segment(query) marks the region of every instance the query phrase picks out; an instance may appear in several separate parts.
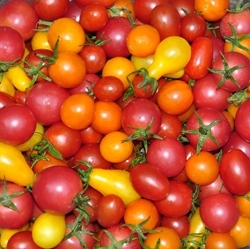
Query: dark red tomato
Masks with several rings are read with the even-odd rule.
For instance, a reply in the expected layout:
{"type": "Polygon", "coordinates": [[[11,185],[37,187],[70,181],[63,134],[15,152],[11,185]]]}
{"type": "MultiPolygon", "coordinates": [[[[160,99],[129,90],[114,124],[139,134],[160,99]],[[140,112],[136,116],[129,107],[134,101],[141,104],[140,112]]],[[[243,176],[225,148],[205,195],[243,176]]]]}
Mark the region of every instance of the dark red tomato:
{"type": "Polygon", "coordinates": [[[73,202],[74,198],[83,190],[83,185],[80,176],[76,172],[76,171],[68,167],[60,166],[52,166],[54,167],[47,168],[40,172],[36,177],[33,183],[32,193],[35,201],[40,208],[45,211],[56,214],[67,214],[75,209],[73,202]]]}
{"type": "Polygon", "coordinates": [[[1,26],[0,29],[1,34],[0,39],[0,61],[3,62],[10,62],[16,60],[15,64],[22,60],[24,54],[25,48],[25,46],[23,38],[18,31],[10,27],[6,26],[1,26]]]}
{"type": "Polygon", "coordinates": [[[170,137],[166,137],[162,140],[157,139],[155,140],[149,145],[148,150],[146,157],[148,163],[152,164],[161,170],[164,175],[168,177],[172,177],[177,175],[184,169],[186,162],[186,153],[183,145],[176,139],[170,137]]]}
{"type": "Polygon", "coordinates": [[[167,3],[163,3],[158,5],[151,11],[150,18],[150,25],[151,25],[156,28],[160,35],[161,39],[162,40],[170,36],[180,36],[181,32],[181,18],[178,11],[176,9],[172,4],[167,3]]]}
{"type": "Polygon", "coordinates": [[[229,232],[231,228],[235,225],[239,217],[239,213],[238,206],[235,199],[230,195],[223,193],[218,193],[216,194],[210,195],[205,198],[201,203],[200,208],[200,215],[202,220],[208,229],[212,230],[214,232],[229,232]]]}
{"type": "Polygon", "coordinates": [[[42,249],[42,248],[35,244],[35,243],[32,237],[32,232],[30,231],[20,231],[9,238],[7,245],[7,249],[21,249],[25,248],[34,249],[42,249]]]}
{"type": "Polygon", "coordinates": [[[82,8],[74,1],[76,0],[73,0],[69,2],[69,6],[67,11],[65,15],[63,16],[69,18],[70,18],[78,22],[79,22],[81,13],[82,12],[82,8]]]}
{"type": "MultiPolygon", "coordinates": [[[[93,222],[97,220],[96,210],[99,203],[103,195],[98,191],[90,187],[88,187],[86,191],[82,194],[82,196],[86,196],[91,198],[87,201],[88,205],[85,205],[86,211],[89,212],[90,216],[90,222],[93,222]],[[91,206],[88,206],[89,205],[91,206]]],[[[77,217],[79,214],[79,213],[76,208],[75,210],[74,208],[73,212],[77,217]]]]}
{"type": "Polygon", "coordinates": [[[182,128],[182,124],[178,117],[174,115],[171,115],[161,111],[162,116],[162,120],[159,132],[158,131],[157,135],[163,138],[167,137],[171,137],[177,139],[180,134],[181,134],[182,128]]]}
{"type": "MultiPolygon", "coordinates": [[[[35,50],[29,53],[27,57],[25,58],[25,62],[27,62],[31,64],[36,67],[38,67],[39,63],[41,63],[42,59],[37,56],[37,54],[45,55],[46,56],[53,57],[53,53],[54,54],[52,51],[44,49],[37,49],[39,50],[35,50]]],[[[40,72],[46,76],[49,77],[48,68],[47,66],[40,68],[40,72]]],[[[43,81],[44,79],[43,77],[39,76],[38,76],[36,80],[36,82],[43,81]]],[[[24,63],[24,68],[28,69],[32,68],[26,63],[24,63]]],[[[43,65],[47,64],[49,62],[48,60],[44,60],[42,64],[43,65]]],[[[33,77],[33,75],[28,75],[31,80],[33,77]]]]}
{"type": "Polygon", "coordinates": [[[91,164],[93,168],[97,168],[110,169],[111,167],[111,163],[105,160],[101,154],[100,151],[100,145],[96,143],[94,144],[86,144],[84,145],[75,153],[73,161],[74,165],[80,164],[74,169],[80,168],[85,171],[89,168],[86,165],[82,164],[77,160],[80,160],[85,161],[91,164]]]}
{"type": "Polygon", "coordinates": [[[133,161],[134,157],[136,157],[138,156],[135,156],[135,152],[133,151],[131,155],[124,161],[120,163],[113,163],[112,166],[113,168],[123,170],[127,169],[127,170],[127,171],[131,171],[133,167],[131,167],[128,169],[126,168],[128,168],[133,161]]]}
{"type": "Polygon", "coordinates": [[[183,10],[183,9],[187,11],[189,12],[187,13],[193,13],[195,10],[194,4],[194,0],[170,0],[170,4],[171,4],[176,8],[179,13],[180,17],[182,18],[187,15],[186,14],[183,10]]]}
{"type": "Polygon", "coordinates": [[[220,26],[220,32],[222,37],[226,36],[230,37],[234,35],[233,34],[231,27],[229,26],[229,22],[235,29],[237,34],[245,34],[250,33],[250,10],[248,9],[245,10],[239,13],[228,13],[221,19],[220,26]]]}
{"type": "Polygon", "coordinates": [[[107,24],[100,30],[96,33],[96,40],[97,38],[98,40],[103,33],[102,41],[108,40],[110,39],[112,40],[108,42],[103,45],[102,46],[105,52],[107,57],[111,58],[116,57],[128,57],[130,54],[129,49],[128,51],[126,40],[129,33],[132,29],[132,25],[128,19],[124,17],[119,16],[117,17],[110,17],[108,20],[107,24]]]}
{"type": "MultiPolygon", "coordinates": [[[[228,65],[228,68],[231,69],[234,67],[239,66],[244,66],[233,71],[231,74],[235,81],[238,83],[239,87],[228,77],[226,77],[226,81],[222,84],[221,88],[231,92],[236,91],[238,91],[247,87],[250,83],[250,60],[244,55],[240,53],[236,52],[228,52],[224,54],[225,59],[228,65]]],[[[225,70],[225,67],[221,56],[213,63],[212,69],[219,70],[225,70]]],[[[212,73],[215,81],[218,85],[224,76],[224,74],[212,73]]]]}
{"type": "Polygon", "coordinates": [[[31,2],[26,0],[11,0],[7,2],[0,8],[0,26],[7,26],[11,27],[19,32],[25,41],[29,40],[35,33],[34,29],[36,28],[37,23],[39,19],[33,7],[31,2]]]}
{"type": "Polygon", "coordinates": [[[94,94],[98,100],[103,101],[115,101],[120,98],[124,90],[124,86],[122,82],[119,78],[112,76],[105,76],[107,77],[102,77],[95,85],[93,89],[94,90],[94,94]]]}
{"type": "MultiPolygon", "coordinates": [[[[217,140],[219,147],[211,138],[207,137],[202,147],[202,150],[207,151],[211,151],[216,150],[224,146],[228,140],[230,136],[231,130],[230,125],[228,121],[222,113],[222,112],[214,108],[201,108],[196,111],[196,112],[205,126],[207,126],[213,122],[217,120],[222,120],[216,124],[209,130],[215,138],[217,140]]],[[[200,129],[200,125],[199,124],[195,113],[193,113],[187,121],[186,130],[191,130],[200,129]]],[[[199,134],[190,134],[186,133],[186,135],[190,143],[193,147],[197,148],[198,141],[200,136],[199,134]]]]}
{"type": "MultiPolygon", "coordinates": [[[[11,200],[18,210],[14,210],[8,207],[6,207],[1,204],[0,205],[0,228],[5,229],[19,229],[23,227],[24,225],[28,223],[31,218],[33,213],[34,203],[33,199],[31,195],[27,190],[27,189],[21,186],[14,183],[7,182],[6,185],[7,191],[7,195],[9,196],[13,194],[24,192],[24,193],[13,198],[11,198],[11,200]]],[[[0,185],[0,194],[1,198],[2,198],[4,187],[4,185],[0,185]]]]}
{"type": "Polygon", "coordinates": [[[162,216],[161,221],[161,226],[166,227],[168,227],[174,230],[178,235],[181,240],[189,234],[190,224],[189,218],[185,215],[184,216],[176,217],[178,218],[173,218],[162,216]]]}
{"type": "Polygon", "coordinates": [[[152,97],[153,96],[152,85],[150,84],[148,84],[144,87],[140,87],[140,85],[143,81],[143,75],[138,75],[134,78],[133,85],[134,91],[134,95],[138,98],[146,98],[148,99],[152,97]]]}
{"type": "Polygon", "coordinates": [[[219,174],[215,181],[208,185],[201,185],[199,189],[200,190],[198,198],[201,201],[206,197],[209,195],[219,193],[225,193],[231,195],[231,194],[226,188],[221,179],[220,174],[219,174]]]}
{"type": "Polygon", "coordinates": [[[200,79],[209,73],[208,69],[206,68],[210,68],[212,64],[213,56],[213,44],[209,38],[205,37],[199,37],[195,39],[191,45],[191,57],[188,63],[185,68],[185,71],[190,78],[195,79],[200,79]]]}
{"type": "Polygon", "coordinates": [[[23,91],[16,90],[15,95],[14,93],[14,98],[16,102],[17,103],[23,105],[25,105],[26,99],[26,92],[21,92],[23,91]]]}
{"type": "Polygon", "coordinates": [[[90,126],[80,131],[81,132],[82,142],[84,144],[99,143],[101,140],[103,136],[103,135],[97,132],[90,126]]]}
{"type": "Polygon", "coordinates": [[[23,143],[27,141],[33,135],[36,128],[36,119],[34,115],[30,109],[26,106],[17,104],[12,104],[4,106],[0,110],[0,141],[12,145],[18,145],[23,143]]]}
{"type": "Polygon", "coordinates": [[[155,201],[164,199],[167,195],[169,191],[169,183],[168,178],[164,175],[162,173],[160,169],[149,163],[141,163],[132,167],[131,171],[130,172],[130,180],[134,188],[138,194],[147,199],[155,201]]]}
{"type": "Polygon", "coordinates": [[[27,93],[25,105],[33,112],[36,118],[37,122],[43,125],[51,125],[61,121],[60,113],[61,107],[66,98],[70,96],[69,92],[65,89],[56,85],[56,84],[46,81],[42,81],[35,84],[27,93]]]}
{"type": "Polygon", "coordinates": [[[14,98],[15,97],[13,97],[7,93],[3,92],[0,92],[0,109],[9,104],[13,104],[17,102],[16,101],[14,98]]]}
{"type": "Polygon", "coordinates": [[[53,21],[59,18],[64,17],[69,7],[69,0],[38,0],[40,1],[33,0],[33,6],[35,11],[39,17],[41,19],[45,21],[53,21]]]}
{"type": "MultiPolygon", "coordinates": [[[[116,0],[96,0],[94,1],[100,4],[101,4],[107,8],[108,8],[114,5],[115,1],[116,0]]],[[[84,6],[85,8],[88,4],[93,3],[93,0],[75,0],[78,5],[83,8],[84,6]]]]}
{"type": "MultiPolygon", "coordinates": [[[[159,131],[161,123],[161,112],[158,106],[153,102],[147,99],[140,98],[130,102],[124,109],[122,115],[122,127],[125,133],[129,136],[135,132],[136,131],[133,127],[143,129],[147,128],[153,118],[153,122],[152,125],[148,131],[149,132],[155,134],[159,131]]],[[[138,140],[142,140],[141,136],[138,140]]]]}
{"type": "MultiPolygon", "coordinates": [[[[112,226],[106,229],[107,231],[111,233],[115,240],[115,241],[119,242],[125,239],[130,238],[131,232],[131,231],[129,228],[125,226],[121,227],[122,223],[119,223],[119,224],[112,226]]],[[[123,249],[141,249],[141,246],[138,239],[135,239],[130,242],[125,243],[120,247],[123,249]]],[[[105,247],[113,244],[106,233],[104,232],[102,235],[101,239],[100,244],[101,247],[105,247]]],[[[138,238],[138,234],[134,232],[133,237],[134,238],[138,238]]]]}
{"type": "Polygon", "coordinates": [[[75,130],[70,128],[63,123],[59,122],[52,125],[46,130],[45,135],[46,137],[50,142],[62,155],[65,159],[70,157],[74,155],[80,149],[82,142],[81,138],[81,134],[79,130],[75,130]]]}
{"type": "Polygon", "coordinates": [[[107,9],[101,4],[97,3],[98,2],[94,2],[89,4],[84,7],[81,13],[79,22],[83,29],[89,32],[94,32],[98,31],[104,27],[107,23],[109,18],[107,9]]]}
{"type": "Polygon", "coordinates": [[[224,154],[232,149],[240,149],[242,151],[250,158],[250,143],[241,138],[238,133],[234,131],[235,132],[232,132],[227,143],[223,146],[222,150],[223,154],[224,154]]]}
{"type": "Polygon", "coordinates": [[[139,21],[143,23],[148,24],[150,23],[150,15],[153,9],[158,5],[164,3],[169,3],[170,0],[135,0],[134,3],[134,7],[136,16],[139,21]]]}
{"type": "Polygon", "coordinates": [[[196,81],[194,87],[192,88],[194,99],[194,103],[197,108],[201,108],[205,107],[218,109],[218,110],[222,111],[226,109],[230,103],[226,100],[231,96],[231,93],[221,88],[220,88],[216,90],[217,86],[218,86],[214,80],[214,79],[211,73],[208,73],[207,75],[196,81]]]}
{"type": "MultiPolygon", "coordinates": [[[[80,233],[83,240],[86,246],[86,248],[93,248],[96,242],[95,238],[90,234],[88,234],[89,232],[96,233],[94,225],[91,223],[90,222],[87,226],[84,221],[83,221],[81,225],[82,232],[80,233]]],[[[67,248],[75,249],[79,249],[84,247],[80,244],[80,240],[75,236],[72,236],[67,239],[60,242],[54,249],[69,249],[67,248]]],[[[70,225],[73,226],[76,219],[76,216],[72,214],[65,216],[65,222],[70,225]]],[[[65,236],[69,234],[71,231],[71,230],[67,225],[65,236]]]]}
{"type": "Polygon", "coordinates": [[[224,54],[224,46],[225,42],[221,39],[217,37],[211,36],[207,36],[207,38],[208,38],[212,41],[213,45],[213,61],[214,61],[221,56],[221,53],[224,54]]]}
{"type": "Polygon", "coordinates": [[[186,214],[190,211],[192,203],[192,191],[190,187],[185,183],[179,181],[171,180],[169,181],[170,187],[169,194],[162,200],[152,202],[155,204],[155,205],[159,213],[167,217],[171,217],[173,218],[180,217],[186,214]]]}
{"type": "Polygon", "coordinates": [[[109,195],[101,197],[103,198],[99,201],[97,208],[96,209],[97,220],[100,225],[104,227],[110,227],[115,225],[119,223],[121,220],[125,212],[125,205],[123,201],[119,196],[112,194],[109,195]]]}
{"type": "Polygon", "coordinates": [[[200,15],[196,13],[189,13],[188,15],[184,16],[181,20],[181,36],[189,42],[192,42],[199,37],[203,37],[205,35],[206,29],[206,23],[203,17],[200,15]]]}
{"type": "Polygon", "coordinates": [[[133,94],[129,96],[126,100],[123,100],[124,96],[126,92],[125,90],[119,99],[118,97],[118,100],[115,101],[121,108],[123,111],[127,105],[134,100],[135,100],[138,98],[133,95],[133,94]]]}
{"type": "Polygon", "coordinates": [[[85,63],[86,69],[87,74],[94,74],[100,72],[103,68],[106,62],[106,54],[104,50],[101,46],[90,45],[86,45],[81,51],[79,55],[83,59],[85,63]]]}
{"type": "Polygon", "coordinates": [[[232,194],[239,195],[243,195],[247,193],[250,189],[250,160],[246,154],[242,151],[238,149],[233,149],[228,152],[227,152],[222,156],[220,164],[220,172],[221,178],[225,186],[232,194]]]}
{"type": "Polygon", "coordinates": [[[246,100],[239,108],[236,114],[235,121],[235,129],[239,136],[243,139],[248,142],[250,142],[250,135],[249,131],[250,123],[249,115],[250,107],[250,100],[246,100]]]}
{"type": "Polygon", "coordinates": [[[82,93],[86,93],[90,95],[93,99],[94,96],[91,95],[91,91],[92,91],[94,86],[96,83],[100,78],[97,74],[93,73],[91,74],[87,73],[82,83],[81,84],[74,88],[69,89],[70,94],[82,93]]]}

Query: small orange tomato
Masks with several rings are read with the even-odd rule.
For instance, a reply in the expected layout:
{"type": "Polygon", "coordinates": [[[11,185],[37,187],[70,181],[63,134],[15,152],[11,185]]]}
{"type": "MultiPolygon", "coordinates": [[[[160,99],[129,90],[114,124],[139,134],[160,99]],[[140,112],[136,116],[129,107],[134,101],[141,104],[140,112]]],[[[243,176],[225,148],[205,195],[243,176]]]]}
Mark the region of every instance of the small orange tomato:
{"type": "Polygon", "coordinates": [[[76,87],[81,84],[84,79],[86,75],[86,67],[84,62],[82,58],[77,54],[73,52],[65,51],[58,53],[58,57],[55,63],[50,66],[49,67],[49,75],[52,81],[57,85],[64,88],[72,88],[76,87]]]}
{"type": "Polygon", "coordinates": [[[157,95],[157,102],[161,110],[169,114],[174,115],[179,115],[188,110],[192,104],[193,102],[193,94],[191,89],[187,83],[183,81],[179,80],[173,80],[163,85],[160,89],[157,95]]]}
{"type": "Polygon", "coordinates": [[[88,95],[83,93],[78,93],[80,94],[74,94],[70,96],[66,99],[62,105],[60,113],[61,119],[64,124],[70,128],[77,130],[80,130],[88,127],[92,122],[94,118],[95,108],[94,100],[89,96],[88,95]]]}
{"type": "MultiPolygon", "coordinates": [[[[155,228],[157,224],[158,220],[158,211],[156,207],[153,203],[152,201],[145,199],[137,199],[130,203],[126,208],[124,215],[124,220],[126,224],[132,224],[137,225],[144,221],[147,219],[149,220],[141,227],[151,230],[155,228]]],[[[133,229],[133,226],[128,228],[133,229]]]]}
{"type": "Polygon", "coordinates": [[[187,176],[193,183],[202,185],[206,185],[210,184],[215,181],[218,176],[219,172],[219,164],[215,156],[209,152],[205,151],[201,151],[198,155],[194,154],[187,160],[185,168],[187,176]]]}
{"type": "Polygon", "coordinates": [[[140,57],[146,57],[151,55],[154,54],[156,49],[160,42],[161,41],[159,31],[158,33],[157,29],[150,25],[144,24],[145,25],[141,25],[137,26],[130,31],[127,38],[127,47],[130,53],[135,56],[140,57]]]}
{"type": "Polygon", "coordinates": [[[58,51],[69,51],[73,52],[78,53],[82,50],[83,46],[82,46],[85,42],[85,32],[81,25],[76,21],[70,18],[60,18],[55,21],[52,24],[49,29],[48,34],[48,41],[52,48],[54,49],[54,47],[57,41],[57,40],[59,36],[59,44],[58,51]]]}
{"type": "Polygon", "coordinates": [[[156,248],[157,241],[160,240],[159,249],[180,249],[181,247],[181,242],[176,232],[170,228],[161,226],[162,227],[157,227],[153,230],[155,231],[159,231],[161,232],[149,233],[147,234],[147,238],[144,242],[144,244],[150,248],[156,248]]]}
{"type": "Polygon", "coordinates": [[[207,22],[208,21],[217,21],[219,20],[227,14],[227,9],[231,8],[230,7],[230,0],[194,0],[195,9],[197,12],[201,12],[201,14],[207,22]]]}
{"type": "MultiPolygon", "coordinates": [[[[245,217],[250,219],[250,201],[246,198],[242,196],[236,196],[235,199],[237,203],[239,208],[239,212],[241,216],[245,217]]],[[[250,190],[246,195],[250,197],[250,190]]]]}
{"type": "Polygon", "coordinates": [[[130,157],[130,156],[133,152],[133,142],[131,141],[125,142],[121,142],[126,139],[127,139],[128,136],[123,132],[119,131],[113,131],[104,136],[100,143],[100,151],[105,160],[112,163],[119,163],[124,161],[130,157]]]}
{"type": "MultiPolygon", "coordinates": [[[[119,15],[123,17],[128,18],[129,14],[131,15],[133,19],[134,20],[135,20],[135,16],[134,3],[130,0],[116,0],[114,4],[115,7],[119,9],[121,9],[119,13],[119,15]],[[127,10],[131,13],[128,14],[125,10],[127,10]],[[122,10],[123,8],[124,10],[122,10]]],[[[108,8],[109,14],[111,17],[113,13],[112,8],[111,7],[109,10],[108,8]]]]}
{"type": "Polygon", "coordinates": [[[236,245],[234,238],[228,232],[226,233],[219,233],[213,232],[208,236],[206,241],[205,244],[205,248],[208,249],[219,249],[224,248],[231,249],[235,249],[237,248],[236,245]]]}
{"type": "Polygon", "coordinates": [[[189,109],[179,115],[178,114],[178,119],[182,122],[186,121],[193,113],[197,108],[196,107],[194,104],[192,104],[189,109]]]}
{"type": "Polygon", "coordinates": [[[114,102],[97,101],[95,104],[95,114],[94,119],[91,125],[92,128],[97,132],[101,134],[107,134],[113,131],[117,131],[121,128],[121,124],[122,110],[118,104],[114,102]]]}

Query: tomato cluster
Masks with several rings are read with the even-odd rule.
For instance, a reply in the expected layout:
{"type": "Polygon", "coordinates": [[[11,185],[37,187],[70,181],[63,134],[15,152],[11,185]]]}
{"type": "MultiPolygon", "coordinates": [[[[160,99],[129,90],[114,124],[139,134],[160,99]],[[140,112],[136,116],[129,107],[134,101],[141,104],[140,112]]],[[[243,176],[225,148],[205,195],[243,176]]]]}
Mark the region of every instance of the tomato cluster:
{"type": "Polygon", "coordinates": [[[230,0],[32,0],[11,0],[0,6],[0,237],[0,248],[15,249],[27,248],[74,249],[86,248],[159,249],[197,248],[216,249],[226,248],[235,249],[250,245],[250,83],[250,4],[243,5],[241,0],[236,5],[235,10],[230,10],[230,0]]]}

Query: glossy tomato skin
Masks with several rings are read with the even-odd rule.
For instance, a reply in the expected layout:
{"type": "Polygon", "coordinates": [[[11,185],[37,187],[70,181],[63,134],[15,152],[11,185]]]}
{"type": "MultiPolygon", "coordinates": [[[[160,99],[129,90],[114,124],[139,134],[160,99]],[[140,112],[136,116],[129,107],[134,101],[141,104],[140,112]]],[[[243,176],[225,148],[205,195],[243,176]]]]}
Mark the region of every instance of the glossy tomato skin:
{"type": "Polygon", "coordinates": [[[32,5],[29,1],[23,0],[13,0],[6,2],[0,9],[0,26],[8,26],[13,28],[19,32],[22,36],[24,40],[25,41],[29,40],[35,33],[34,29],[36,28],[37,23],[39,19],[32,5]]]}
{"type": "Polygon", "coordinates": [[[152,164],[161,170],[164,175],[168,177],[172,177],[177,175],[184,169],[186,162],[186,153],[183,145],[177,140],[173,138],[169,137],[165,137],[163,141],[158,139],[155,140],[149,145],[147,154],[146,156],[148,163],[152,164]]]}
{"type": "Polygon", "coordinates": [[[213,62],[222,55],[221,54],[221,53],[224,54],[224,48],[225,42],[221,39],[217,37],[211,36],[207,36],[207,38],[208,38],[212,41],[213,45],[213,62]]]}
{"type": "MultiPolygon", "coordinates": [[[[7,193],[9,195],[11,195],[17,193],[24,192],[24,193],[11,199],[11,200],[17,208],[19,211],[11,209],[12,208],[4,207],[1,203],[0,206],[0,228],[5,229],[19,229],[23,227],[26,223],[28,223],[32,216],[34,207],[34,202],[32,197],[30,193],[23,187],[14,183],[8,182],[6,183],[7,193]]],[[[0,187],[0,192],[1,196],[3,193],[4,187],[2,184],[0,187]]]]}
{"type": "Polygon", "coordinates": [[[1,34],[0,43],[0,61],[3,62],[10,62],[16,60],[16,62],[19,62],[23,58],[25,49],[25,46],[23,38],[18,31],[10,27],[6,26],[1,26],[0,29],[1,34]]]}
{"type": "MultiPolygon", "coordinates": [[[[214,125],[210,130],[210,131],[217,141],[219,145],[219,146],[208,137],[206,139],[203,145],[202,150],[207,151],[211,151],[220,148],[225,145],[228,140],[230,136],[231,130],[230,125],[228,121],[225,117],[219,110],[212,108],[201,108],[196,111],[196,112],[202,121],[205,126],[209,125],[211,123],[216,120],[223,120],[214,125]]],[[[186,128],[186,130],[200,129],[195,113],[193,113],[188,120],[186,128]]],[[[190,142],[192,146],[196,148],[198,143],[198,140],[200,135],[198,134],[189,134],[187,133],[186,135],[190,142]]]]}
{"type": "Polygon", "coordinates": [[[104,196],[103,196],[101,200],[99,202],[96,211],[97,216],[97,220],[100,225],[104,227],[110,227],[115,225],[119,223],[123,217],[123,216],[125,212],[125,205],[123,201],[119,196],[112,194],[104,196]]]}
{"type": "MultiPolygon", "coordinates": [[[[86,245],[86,247],[92,249],[96,242],[96,240],[89,234],[86,233],[88,232],[95,232],[95,228],[92,222],[87,225],[84,221],[82,222],[81,223],[81,229],[85,230],[87,232],[82,232],[81,235],[82,238],[86,245]]],[[[72,236],[67,239],[60,242],[54,249],[65,249],[69,248],[76,249],[80,249],[83,247],[80,243],[79,239],[75,236],[72,236]]],[[[69,224],[73,226],[74,223],[76,219],[76,216],[72,214],[70,214],[66,216],[65,219],[66,224],[69,224]]],[[[71,230],[68,226],[66,229],[65,236],[69,234],[71,231],[71,230]]]]}
{"type": "Polygon", "coordinates": [[[83,185],[81,179],[77,173],[72,169],[67,167],[59,166],[55,166],[46,169],[40,172],[35,179],[33,185],[33,195],[34,199],[39,207],[43,210],[50,213],[57,214],[65,214],[69,213],[74,210],[75,206],[73,205],[73,201],[77,194],[79,194],[83,189],[83,185]]]}
{"type": "Polygon", "coordinates": [[[231,93],[230,92],[220,88],[216,90],[217,86],[218,86],[214,80],[214,79],[211,73],[208,73],[207,75],[197,80],[192,90],[194,98],[194,103],[197,108],[204,108],[204,107],[217,109],[221,111],[225,110],[228,106],[229,104],[227,100],[231,95],[231,93]]]}
{"type": "Polygon", "coordinates": [[[246,154],[242,151],[238,149],[232,149],[231,151],[227,152],[222,156],[220,166],[220,173],[222,180],[225,185],[225,186],[232,194],[239,195],[243,195],[247,193],[250,189],[250,160],[246,154]]]}
{"type": "Polygon", "coordinates": [[[245,10],[239,13],[227,13],[222,19],[220,23],[220,32],[223,38],[225,36],[231,37],[233,34],[232,30],[228,23],[230,23],[235,29],[237,34],[246,34],[250,32],[250,24],[249,26],[250,20],[250,10],[248,9],[245,10]]]}
{"type": "Polygon", "coordinates": [[[158,5],[164,3],[169,3],[169,0],[145,0],[147,1],[141,0],[135,0],[134,3],[134,7],[136,16],[139,21],[143,23],[148,24],[150,23],[150,15],[153,9],[158,5]]]}
{"type": "Polygon", "coordinates": [[[184,16],[181,20],[181,36],[189,42],[192,42],[199,37],[203,37],[205,33],[206,29],[206,23],[203,17],[200,15],[196,13],[189,13],[188,15],[184,16]]]}
{"type": "Polygon", "coordinates": [[[53,83],[46,81],[41,81],[33,86],[27,93],[25,105],[33,112],[36,118],[37,122],[43,125],[51,125],[57,122],[61,122],[60,114],[60,110],[63,103],[66,98],[70,96],[69,92],[65,89],[58,86],[53,83]]]}
{"type": "Polygon", "coordinates": [[[61,122],[59,122],[52,125],[46,130],[45,135],[45,136],[56,149],[62,154],[63,158],[69,158],[74,155],[80,149],[82,142],[81,138],[81,134],[79,130],[75,130],[68,127],[64,124],[61,122]]]}
{"type": "MultiPolygon", "coordinates": [[[[108,228],[107,227],[107,231],[111,233],[117,242],[130,237],[131,233],[131,231],[128,227],[124,226],[121,227],[122,223],[117,224],[108,228]]],[[[138,239],[135,239],[128,243],[128,242],[123,244],[121,248],[124,249],[140,249],[141,247],[141,246],[138,239]]],[[[102,247],[112,245],[112,243],[109,238],[107,234],[104,232],[102,235],[100,243],[101,248],[102,247]]],[[[138,238],[138,234],[134,233],[133,238],[138,238]]]]}
{"type": "Polygon", "coordinates": [[[23,248],[36,249],[42,249],[42,248],[35,244],[35,243],[32,237],[32,232],[30,231],[21,231],[11,236],[11,237],[8,242],[7,247],[9,249],[19,249],[23,248]]]}
{"type": "Polygon", "coordinates": [[[230,233],[216,233],[214,232],[208,236],[206,241],[205,245],[207,249],[222,248],[232,249],[236,249],[236,243],[234,239],[230,233]]]}
{"type": "Polygon", "coordinates": [[[72,19],[78,22],[79,22],[82,9],[75,1],[76,0],[71,0],[73,1],[70,1],[68,9],[64,16],[65,17],[71,18],[72,19]]]}
{"type": "Polygon", "coordinates": [[[186,214],[190,211],[192,203],[192,191],[190,187],[185,183],[179,181],[171,180],[169,181],[170,187],[169,194],[162,200],[153,202],[157,208],[158,212],[166,217],[171,217],[173,218],[182,216],[186,214]]]}
{"type": "Polygon", "coordinates": [[[111,39],[112,40],[102,46],[106,54],[106,56],[110,58],[122,56],[123,57],[128,57],[130,54],[127,47],[126,41],[128,34],[132,29],[132,26],[128,19],[124,17],[110,17],[106,25],[100,30],[96,33],[96,37],[98,40],[103,33],[102,41],[111,39]]]}
{"type": "Polygon", "coordinates": [[[195,39],[191,45],[191,57],[188,63],[185,68],[185,71],[190,78],[195,79],[199,79],[203,77],[208,74],[209,70],[206,68],[210,68],[212,64],[213,54],[213,45],[210,39],[206,37],[197,37],[199,38],[195,39]]]}
{"type": "Polygon", "coordinates": [[[76,171],[79,167],[80,168],[85,171],[89,168],[85,165],[80,163],[78,160],[85,161],[91,164],[93,168],[97,168],[110,169],[111,167],[111,163],[105,160],[101,154],[100,151],[100,145],[96,143],[97,144],[86,144],[81,147],[75,154],[73,158],[73,161],[74,165],[80,164],[75,168],[76,171]]]}
{"type": "MultiPolygon", "coordinates": [[[[250,83],[250,60],[244,55],[240,53],[236,52],[228,52],[224,54],[225,60],[227,61],[229,69],[233,68],[233,67],[241,65],[244,66],[233,71],[232,74],[233,77],[240,87],[240,88],[229,79],[230,78],[226,79],[221,88],[231,92],[238,91],[247,87],[250,83]]],[[[213,69],[220,70],[224,70],[225,68],[222,60],[222,56],[213,63],[212,68],[213,69]]],[[[224,75],[219,74],[215,73],[212,73],[215,80],[218,85],[224,75]]]]}
{"type": "MultiPolygon", "coordinates": [[[[115,0],[96,0],[95,2],[99,3],[100,4],[101,4],[107,8],[111,7],[113,4],[114,6],[115,0]]],[[[89,4],[94,2],[91,0],[75,0],[78,5],[83,8],[84,7],[85,7],[89,4]]]]}
{"type": "Polygon", "coordinates": [[[166,227],[168,227],[174,230],[178,235],[180,239],[184,238],[185,237],[189,234],[190,226],[189,218],[185,215],[175,218],[171,218],[163,216],[162,215],[161,222],[161,226],[166,227]]]}
{"type": "Polygon", "coordinates": [[[240,149],[242,151],[250,158],[250,143],[241,138],[237,132],[235,131],[233,132],[232,132],[227,143],[223,146],[222,150],[223,154],[224,154],[232,149],[240,149]]]}
{"type": "Polygon", "coordinates": [[[236,114],[235,121],[235,129],[239,136],[243,139],[248,142],[250,142],[250,135],[249,130],[250,124],[249,115],[248,115],[250,108],[250,101],[248,100],[246,100],[240,107],[237,112],[236,114]]]}
{"type": "Polygon", "coordinates": [[[52,0],[54,1],[48,0],[43,0],[39,1],[33,0],[33,6],[36,13],[39,17],[41,19],[45,21],[53,21],[64,16],[66,13],[69,7],[69,0],[52,0]]]}
{"type": "Polygon", "coordinates": [[[132,167],[131,171],[130,172],[130,179],[133,186],[139,195],[140,195],[145,198],[151,200],[160,200],[165,198],[169,191],[169,183],[168,178],[164,175],[162,173],[159,169],[151,164],[147,163],[141,163],[132,167]]]}
{"type": "Polygon", "coordinates": [[[150,25],[151,25],[157,29],[160,35],[161,39],[162,40],[170,36],[180,36],[181,32],[181,19],[179,14],[175,7],[168,3],[163,3],[158,5],[151,11],[150,18],[150,25]]]}
{"type": "Polygon", "coordinates": [[[179,13],[180,17],[182,18],[187,15],[186,14],[183,10],[184,9],[188,11],[189,13],[193,13],[195,10],[194,4],[194,0],[170,0],[170,4],[171,4],[176,8],[179,13]]]}
{"type": "Polygon", "coordinates": [[[223,193],[218,193],[216,194],[210,195],[205,198],[202,202],[200,208],[200,214],[203,221],[206,226],[211,230],[215,232],[229,232],[231,228],[235,225],[239,217],[239,213],[238,206],[234,198],[230,195],[223,193]]]}
{"type": "MultiPolygon", "coordinates": [[[[122,127],[125,132],[128,136],[132,134],[136,131],[133,127],[144,129],[149,125],[153,117],[154,119],[152,125],[148,131],[154,134],[155,134],[159,131],[161,123],[161,112],[158,106],[150,100],[141,98],[130,102],[124,109],[122,113],[122,127]]],[[[139,138],[140,141],[143,138],[139,138]]]]}
{"type": "Polygon", "coordinates": [[[23,143],[30,139],[34,132],[36,128],[36,119],[32,111],[26,106],[14,103],[14,104],[7,105],[0,109],[0,140],[5,143],[12,145],[18,145],[23,143]]]}

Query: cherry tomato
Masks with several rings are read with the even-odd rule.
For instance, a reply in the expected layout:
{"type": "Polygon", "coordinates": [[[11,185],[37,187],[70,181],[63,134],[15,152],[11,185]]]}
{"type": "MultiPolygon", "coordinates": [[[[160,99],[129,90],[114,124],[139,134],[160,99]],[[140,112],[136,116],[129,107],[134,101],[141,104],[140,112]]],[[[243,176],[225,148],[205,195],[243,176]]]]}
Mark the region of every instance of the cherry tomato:
{"type": "Polygon", "coordinates": [[[225,233],[216,233],[214,232],[208,236],[206,241],[205,245],[207,249],[217,249],[221,248],[236,249],[236,243],[234,239],[230,233],[229,232],[225,233]]]}

